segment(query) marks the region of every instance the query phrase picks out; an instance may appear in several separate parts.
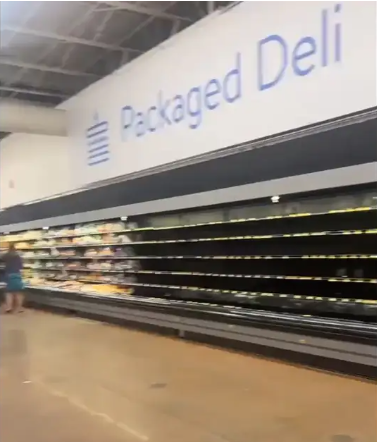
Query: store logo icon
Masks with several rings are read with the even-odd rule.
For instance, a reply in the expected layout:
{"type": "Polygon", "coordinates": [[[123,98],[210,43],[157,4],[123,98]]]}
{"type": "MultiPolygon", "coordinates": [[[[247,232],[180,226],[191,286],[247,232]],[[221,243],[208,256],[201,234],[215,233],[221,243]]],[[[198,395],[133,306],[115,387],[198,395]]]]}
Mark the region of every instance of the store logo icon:
{"type": "Polygon", "coordinates": [[[98,114],[96,113],[94,116],[94,124],[87,129],[86,133],[87,155],[87,164],[90,166],[94,166],[106,162],[110,160],[109,141],[109,123],[106,121],[100,121],[98,114]]]}

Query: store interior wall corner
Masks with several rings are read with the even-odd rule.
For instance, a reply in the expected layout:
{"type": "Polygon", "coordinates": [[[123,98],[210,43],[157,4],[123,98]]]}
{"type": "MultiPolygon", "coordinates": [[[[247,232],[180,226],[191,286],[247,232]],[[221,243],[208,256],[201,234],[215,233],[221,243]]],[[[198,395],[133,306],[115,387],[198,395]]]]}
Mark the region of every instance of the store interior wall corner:
{"type": "Polygon", "coordinates": [[[69,136],[59,136],[16,133],[8,136],[0,141],[0,205],[1,209],[47,197],[69,191],[77,187],[76,178],[72,164],[71,155],[72,144],[69,136]]]}
{"type": "Polygon", "coordinates": [[[0,131],[5,132],[43,135],[62,136],[67,136],[67,115],[66,111],[59,109],[51,108],[22,101],[7,99],[0,99],[0,131]]]}

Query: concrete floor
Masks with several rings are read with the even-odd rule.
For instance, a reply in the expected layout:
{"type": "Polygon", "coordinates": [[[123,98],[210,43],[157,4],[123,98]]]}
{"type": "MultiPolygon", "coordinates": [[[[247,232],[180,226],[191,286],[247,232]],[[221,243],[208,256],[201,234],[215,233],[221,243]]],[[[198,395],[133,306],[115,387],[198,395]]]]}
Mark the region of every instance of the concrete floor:
{"type": "Polygon", "coordinates": [[[86,320],[67,318],[45,313],[29,311],[22,315],[0,317],[1,347],[0,384],[0,440],[6,442],[138,442],[142,441],[159,442],[377,442],[377,390],[374,384],[318,372],[195,344],[125,329],[86,320]]]}

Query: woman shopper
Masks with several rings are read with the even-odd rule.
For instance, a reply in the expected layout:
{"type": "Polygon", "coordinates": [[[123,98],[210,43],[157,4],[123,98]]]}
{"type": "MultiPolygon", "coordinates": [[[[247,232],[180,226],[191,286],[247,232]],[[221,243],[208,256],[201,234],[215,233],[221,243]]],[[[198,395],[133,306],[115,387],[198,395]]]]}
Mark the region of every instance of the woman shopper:
{"type": "Polygon", "coordinates": [[[6,286],[5,305],[5,312],[23,312],[24,297],[23,293],[24,285],[22,278],[21,271],[23,267],[23,262],[21,257],[16,250],[14,244],[10,244],[7,252],[3,255],[2,259],[5,265],[4,270],[6,286]]]}

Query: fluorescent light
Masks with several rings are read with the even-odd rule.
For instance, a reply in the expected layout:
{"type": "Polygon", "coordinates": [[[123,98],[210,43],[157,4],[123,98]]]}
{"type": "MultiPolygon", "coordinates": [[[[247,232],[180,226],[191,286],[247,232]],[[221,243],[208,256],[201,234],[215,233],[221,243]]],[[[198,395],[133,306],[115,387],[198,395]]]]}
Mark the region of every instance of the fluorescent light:
{"type": "Polygon", "coordinates": [[[280,196],[279,196],[275,195],[277,196],[272,196],[271,199],[272,203],[278,203],[280,199],[280,196]]]}

